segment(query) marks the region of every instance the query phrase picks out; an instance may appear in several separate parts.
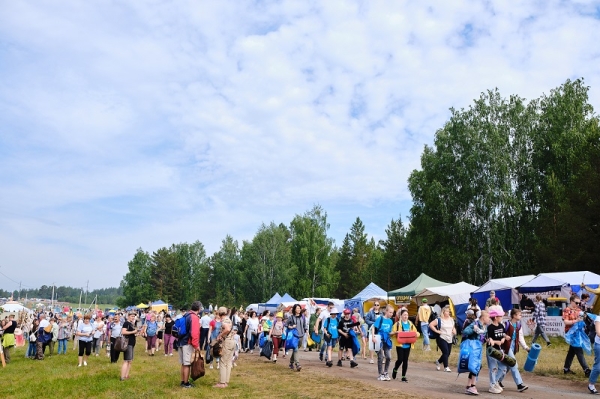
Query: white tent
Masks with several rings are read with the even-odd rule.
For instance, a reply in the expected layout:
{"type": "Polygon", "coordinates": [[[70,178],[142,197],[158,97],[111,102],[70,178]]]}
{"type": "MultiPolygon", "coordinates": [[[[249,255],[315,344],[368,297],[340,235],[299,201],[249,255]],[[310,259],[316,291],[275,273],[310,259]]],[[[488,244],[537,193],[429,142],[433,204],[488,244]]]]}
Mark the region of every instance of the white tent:
{"type": "Polygon", "coordinates": [[[487,282],[472,293],[472,296],[477,299],[479,306],[483,309],[485,306],[485,302],[489,297],[489,292],[493,290],[497,298],[499,298],[501,304],[506,311],[512,309],[512,305],[520,303],[519,296],[518,287],[534,279],[535,275],[527,275],[523,276],[520,276],[504,278],[492,279],[487,282]]]}
{"type": "Polygon", "coordinates": [[[10,301],[1,306],[0,304],[0,306],[4,311],[8,313],[24,311],[31,313],[32,311],[19,303],[14,301],[10,301]]]}
{"type": "Polygon", "coordinates": [[[542,276],[546,276],[552,278],[556,280],[563,281],[569,284],[574,287],[579,286],[583,283],[584,284],[590,286],[596,286],[600,285],[600,275],[592,272],[586,271],[581,271],[577,272],[566,272],[544,273],[539,274],[542,276]]]}
{"type": "Polygon", "coordinates": [[[422,298],[427,298],[430,303],[441,301],[449,300],[451,308],[453,308],[453,313],[457,319],[459,319],[461,323],[464,322],[465,317],[465,313],[468,307],[469,300],[472,292],[479,287],[463,282],[437,287],[433,287],[426,289],[414,296],[418,299],[417,302],[418,304],[422,298]]]}
{"type": "Polygon", "coordinates": [[[358,299],[365,300],[375,298],[380,299],[387,300],[388,296],[387,297],[387,292],[375,284],[376,283],[371,282],[370,284],[366,286],[363,290],[353,297],[352,299],[358,299]]]}
{"type": "Polygon", "coordinates": [[[554,278],[550,277],[546,275],[540,274],[530,281],[521,285],[519,288],[519,293],[547,293],[545,294],[556,293],[563,297],[569,298],[570,294],[570,284],[562,280],[558,280],[554,278]]]}

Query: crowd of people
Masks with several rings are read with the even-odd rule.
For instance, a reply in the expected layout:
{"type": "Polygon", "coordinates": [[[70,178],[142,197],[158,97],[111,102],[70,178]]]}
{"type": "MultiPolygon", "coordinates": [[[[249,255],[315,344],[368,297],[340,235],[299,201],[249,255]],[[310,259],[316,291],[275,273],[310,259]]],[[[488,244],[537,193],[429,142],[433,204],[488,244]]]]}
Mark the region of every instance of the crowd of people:
{"type": "MultiPolygon", "coordinates": [[[[435,362],[436,370],[451,372],[449,358],[453,348],[460,341],[472,341],[491,349],[480,351],[487,362],[489,377],[488,393],[498,394],[504,391],[504,378],[510,373],[518,391],[522,392],[529,388],[523,381],[515,356],[521,350],[530,351],[531,346],[525,341],[521,322],[522,309],[512,309],[507,316],[493,290],[483,309],[472,298],[466,313],[466,320],[460,325],[451,313],[451,306],[437,303],[430,307],[426,298],[421,301],[412,322],[407,307],[397,308],[374,301],[371,309],[363,315],[359,309],[338,309],[332,301],[312,314],[298,303],[287,309],[282,307],[273,312],[267,309],[259,314],[253,309],[246,311],[215,306],[205,309],[200,302],[193,302],[189,309],[182,309],[178,312],[164,311],[159,312],[149,311],[116,312],[105,315],[95,312],[64,314],[38,312],[17,322],[13,314],[1,322],[0,328],[6,362],[11,362],[11,350],[15,345],[14,332],[20,325],[28,345],[25,357],[43,361],[46,354],[66,355],[70,340],[78,354],[77,367],[87,367],[88,357],[105,355],[113,363],[118,363],[121,352],[114,349],[116,340],[122,336],[127,338],[127,347],[124,351],[120,376],[121,382],[129,379],[137,339],[143,340],[146,356],[173,356],[173,350],[178,351],[182,388],[191,388],[190,371],[195,353],[201,352],[209,368],[219,370],[219,381],[214,388],[227,388],[234,368],[241,353],[259,352],[274,364],[280,359],[287,359],[290,371],[302,371],[299,353],[313,351],[325,367],[333,367],[335,350],[337,354],[336,367],[344,367],[345,360],[351,369],[359,367],[359,360],[377,363],[377,381],[399,380],[408,384],[409,358],[418,338],[422,335],[422,351],[431,351],[431,342],[436,343],[440,356],[435,362]],[[513,359],[513,363],[498,360],[494,353],[513,359]],[[390,373],[393,349],[397,357],[390,373]]],[[[600,317],[596,323],[592,319],[590,339],[595,356],[593,367],[588,366],[581,345],[570,343],[563,370],[565,374],[575,374],[571,367],[575,356],[588,380],[589,393],[598,394],[595,384],[600,374],[600,317]]],[[[545,332],[546,308],[541,296],[537,295],[534,300],[523,302],[532,315],[533,345],[540,336],[548,346],[552,345],[545,332]]],[[[562,314],[566,333],[588,316],[583,299],[573,294],[562,314]]],[[[479,369],[469,371],[465,393],[476,396],[479,369]]]]}

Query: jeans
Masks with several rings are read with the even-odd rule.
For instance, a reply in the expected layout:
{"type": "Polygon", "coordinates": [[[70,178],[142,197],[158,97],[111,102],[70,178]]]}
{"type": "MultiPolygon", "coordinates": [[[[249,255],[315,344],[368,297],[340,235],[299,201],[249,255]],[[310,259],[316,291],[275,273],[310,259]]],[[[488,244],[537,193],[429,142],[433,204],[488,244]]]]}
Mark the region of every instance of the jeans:
{"type": "Polygon", "coordinates": [[[290,359],[290,365],[299,365],[298,347],[294,347],[296,348],[293,348],[292,353],[290,359]]]}
{"type": "Polygon", "coordinates": [[[34,357],[36,354],[37,347],[36,346],[36,342],[33,342],[29,341],[29,344],[27,353],[26,357],[34,357]]]}
{"type": "Polygon", "coordinates": [[[386,374],[388,373],[390,362],[391,364],[391,348],[387,347],[383,344],[381,348],[377,353],[378,363],[378,369],[379,375],[386,374]],[[384,358],[385,360],[385,365],[384,362],[384,358]]]}
{"type": "Polygon", "coordinates": [[[566,370],[570,369],[572,363],[575,356],[576,356],[582,368],[585,370],[589,369],[581,347],[576,347],[570,346],[566,357],[564,365],[564,369],[566,370]]]}
{"type": "Polygon", "coordinates": [[[58,342],[58,349],[57,353],[60,354],[66,354],[67,350],[67,340],[66,338],[64,339],[59,339],[58,342]]]}
{"type": "Polygon", "coordinates": [[[537,338],[540,336],[544,339],[546,343],[549,343],[550,342],[543,327],[541,325],[537,324],[536,327],[533,337],[532,344],[536,342],[537,338]]]}
{"type": "MultiPolygon", "coordinates": [[[[516,363],[515,366],[509,368],[512,375],[514,381],[517,386],[521,385],[523,382],[518,367],[518,363],[516,363]]],[[[504,377],[508,372],[509,366],[502,364],[499,366],[501,367],[503,371],[503,375],[498,379],[498,381],[502,382],[504,378],[504,377]]],[[[507,355],[516,359],[513,349],[514,344],[512,344],[510,349],[507,355]]]]}
{"type": "Polygon", "coordinates": [[[596,343],[594,343],[594,362],[591,373],[589,379],[589,383],[594,385],[597,381],[600,374],[600,344],[596,343]]]}
{"type": "Polygon", "coordinates": [[[429,324],[426,322],[421,322],[421,330],[423,338],[423,345],[430,345],[429,336],[429,324]]]}
{"type": "Polygon", "coordinates": [[[250,350],[254,350],[256,345],[257,335],[257,333],[251,333],[250,336],[249,344],[249,348],[250,350]]]}
{"type": "Polygon", "coordinates": [[[439,363],[443,363],[444,367],[447,368],[448,366],[448,360],[451,353],[452,345],[452,344],[438,337],[436,342],[439,348],[442,353],[439,359],[438,360],[439,363]]]}
{"type": "Polygon", "coordinates": [[[486,354],[489,372],[489,379],[491,387],[495,385],[504,375],[504,369],[501,363],[497,360],[486,354]]]}
{"type": "Polygon", "coordinates": [[[209,328],[201,328],[200,333],[200,343],[199,345],[200,349],[205,350],[207,349],[207,345],[209,344],[208,339],[209,328]]]}

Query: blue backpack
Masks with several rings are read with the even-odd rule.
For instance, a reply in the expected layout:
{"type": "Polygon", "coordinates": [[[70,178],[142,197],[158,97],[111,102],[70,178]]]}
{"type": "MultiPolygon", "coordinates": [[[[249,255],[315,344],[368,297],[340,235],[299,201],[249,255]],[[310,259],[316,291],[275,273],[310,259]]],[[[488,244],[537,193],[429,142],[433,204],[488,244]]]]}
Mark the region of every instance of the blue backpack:
{"type": "Polygon", "coordinates": [[[189,312],[182,317],[176,320],[174,325],[172,329],[172,334],[175,338],[180,339],[184,338],[188,335],[187,326],[190,315],[189,312]]]}
{"type": "Polygon", "coordinates": [[[156,322],[148,322],[147,325],[146,334],[150,337],[156,335],[157,329],[158,327],[156,322]]]}

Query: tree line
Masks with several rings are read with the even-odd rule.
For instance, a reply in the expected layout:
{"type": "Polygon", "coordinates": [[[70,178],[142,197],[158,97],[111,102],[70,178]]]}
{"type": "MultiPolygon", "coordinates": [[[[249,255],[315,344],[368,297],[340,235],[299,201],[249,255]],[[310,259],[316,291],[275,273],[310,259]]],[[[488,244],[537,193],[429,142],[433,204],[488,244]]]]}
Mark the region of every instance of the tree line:
{"type": "Polygon", "coordinates": [[[121,281],[119,305],[124,306],[160,299],[178,306],[196,300],[236,306],[266,300],[276,292],[288,292],[295,297],[351,297],[372,281],[388,291],[408,284],[422,272],[447,282],[465,281],[479,286],[489,279],[547,271],[596,270],[600,260],[600,123],[588,99],[589,87],[581,79],[567,82],[529,102],[515,94],[504,98],[497,89],[484,92],[466,109],[451,109],[451,117],[435,134],[432,146],[425,146],[421,158],[421,168],[411,173],[407,183],[413,199],[408,226],[403,224],[400,216],[391,219],[383,239],[378,241],[368,235],[362,220],[358,216],[338,247],[330,236],[326,210],[318,205],[302,214],[297,214],[291,222],[262,224],[252,239],[240,242],[227,234],[216,253],[208,256],[201,242],[173,244],[150,252],[138,249],[128,264],[128,271],[121,281]]]}
{"type": "MultiPolygon", "coordinates": [[[[86,293],[82,288],[76,288],[64,286],[54,286],[54,300],[60,302],[79,303],[81,294],[81,299],[82,307],[87,297],[87,304],[90,304],[97,295],[97,304],[115,304],[118,298],[122,297],[123,293],[121,287],[115,287],[93,290],[86,293]]],[[[31,298],[52,300],[53,287],[44,285],[39,288],[31,289],[23,289],[20,291],[7,291],[0,289],[0,297],[9,298],[14,295],[15,299],[20,298],[31,298]]]]}

